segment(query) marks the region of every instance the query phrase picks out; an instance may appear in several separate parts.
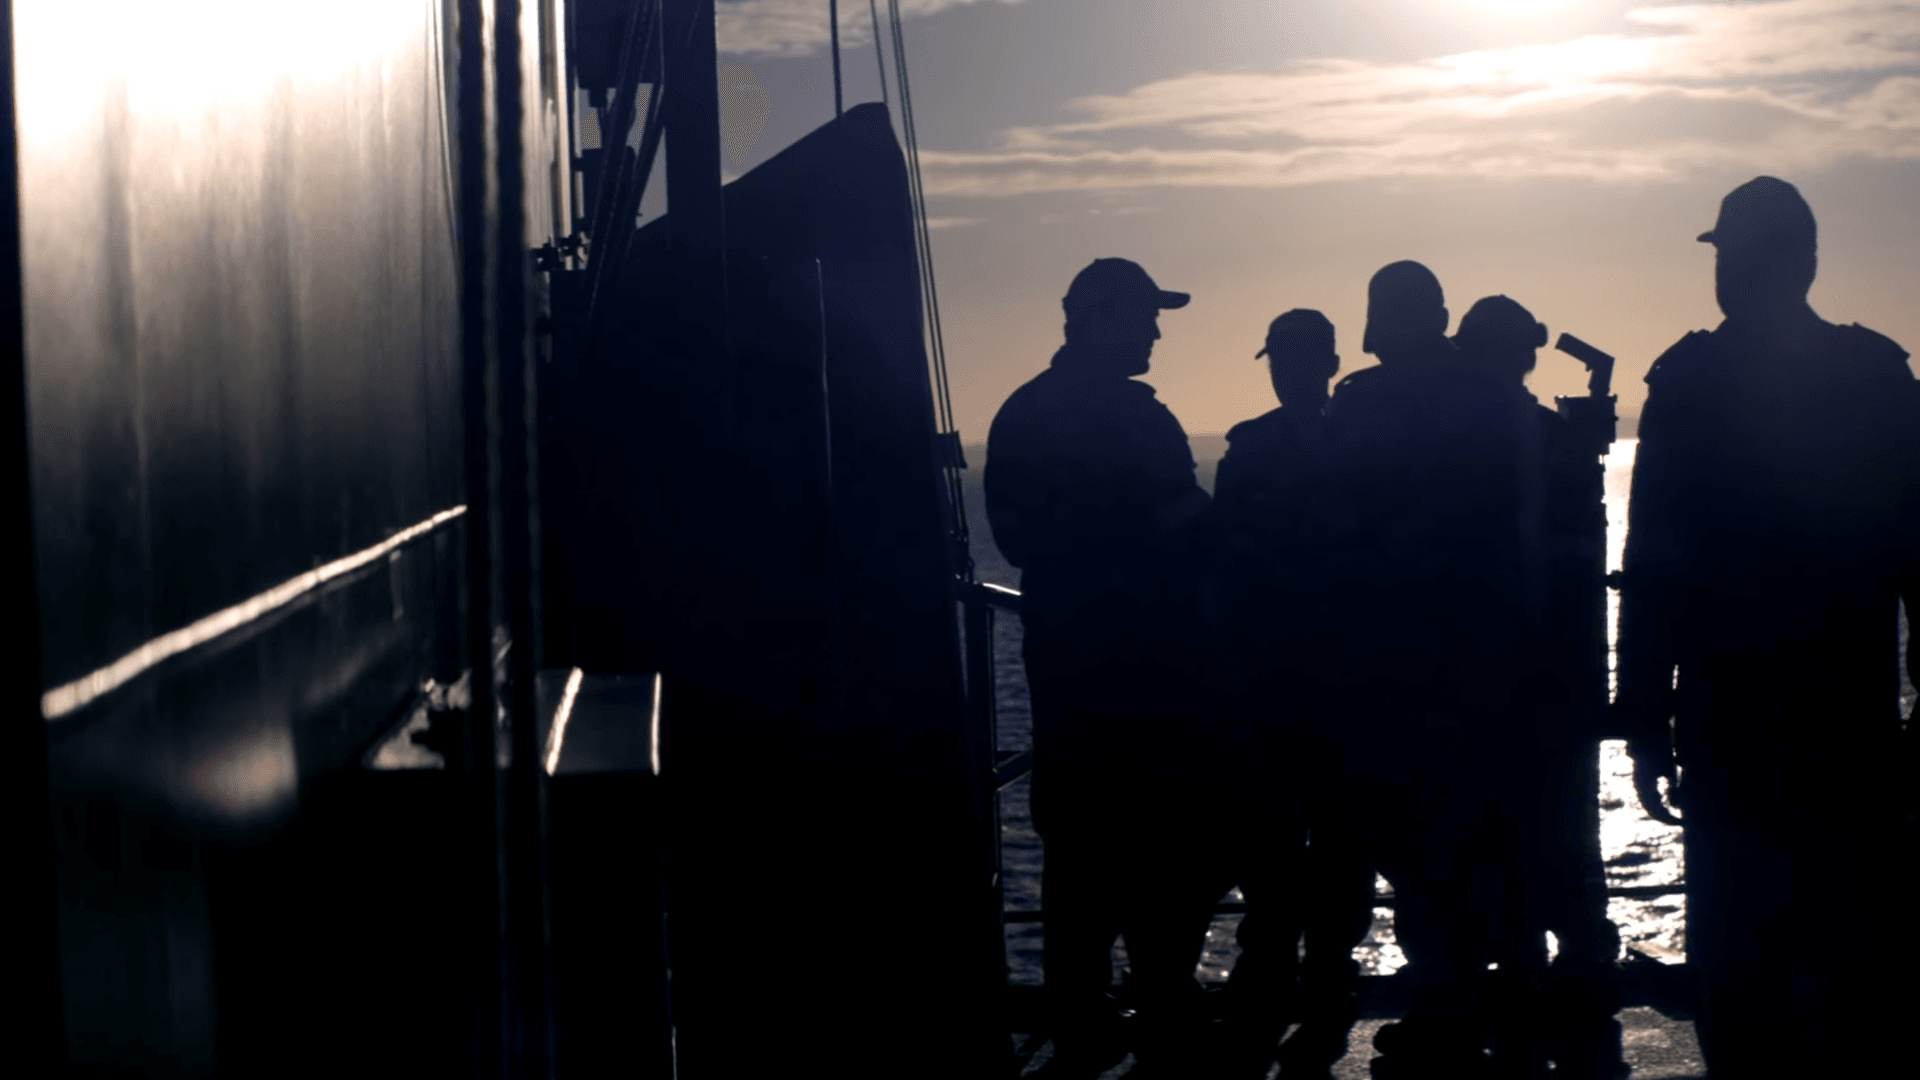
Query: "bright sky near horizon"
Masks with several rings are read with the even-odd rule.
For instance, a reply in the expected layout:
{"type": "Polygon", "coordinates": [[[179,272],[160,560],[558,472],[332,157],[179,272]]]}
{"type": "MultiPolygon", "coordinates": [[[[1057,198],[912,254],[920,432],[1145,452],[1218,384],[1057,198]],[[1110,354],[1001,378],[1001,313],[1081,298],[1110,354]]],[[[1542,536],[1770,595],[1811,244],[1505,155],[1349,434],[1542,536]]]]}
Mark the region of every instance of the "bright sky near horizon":
{"type": "MultiPolygon", "coordinates": [[[[1772,0],[1681,5],[1590,0],[901,0],[958,425],[966,442],[979,442],[1004,396],[1044,367],[1060,340],[1060,298],[1073,274],[1095,256],[1135,258],[1165,287],[1193,292],[1191,306],[1164,314],[1150,381],[1191,433],[1219,432],[1274,405],[1257,352],[1268,320],[1293,306],[1319,308],[1335,321],[1346,370],[1372,363],[1359,349],[1366,280],[1381,264],[1419,258],[1440,275],[1456,320],[1478,297],[1504,292],[1527,306],[1557,334],[1567,330],[1620,357],[1615,383],[1623,415],[1638,413],[1648,364],[1685,331],[1715,326],[1711,246],[1696,243],[1727,191],[1755,175],[1774,174],[1799,186],[1820,220],[1821,269],[1814,306],[1833,322],[1859,322],[1920,350],[1920,0],[1772,0]]],[[[773,103],[767,131],[730,175],[759,163],[833,115],[825,0],[720,0],[722,62],[749,64],[773,103]]],[[[843,80],[848,104],[880,98],[867,2],[841,0],[843,80]]],[[[1540,397],[1584,392],[1584,373],[1573,359],[1545,350],[1531,384],[1540,397]]]]}

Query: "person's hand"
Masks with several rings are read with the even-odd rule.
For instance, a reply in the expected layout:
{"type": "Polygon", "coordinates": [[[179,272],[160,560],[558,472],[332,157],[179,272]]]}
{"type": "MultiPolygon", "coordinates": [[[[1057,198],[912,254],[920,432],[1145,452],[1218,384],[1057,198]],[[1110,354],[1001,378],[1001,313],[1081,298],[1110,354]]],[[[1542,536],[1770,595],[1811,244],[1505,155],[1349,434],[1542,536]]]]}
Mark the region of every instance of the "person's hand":
{"type": "Polygon", "coordinates": [[[1683,822],[1668,806],[1660,790],[1658,781],[1663,778],[1667,780],[1667,791],[1671,793],[1677,790],[1677,772],[1671,747],[1663,741],[1652,739],[1629,740],[1628,751],[1634,762],[1634,784],[1637,796],[1649,816],[1665,824],[1679,825],[1683,822]]]}

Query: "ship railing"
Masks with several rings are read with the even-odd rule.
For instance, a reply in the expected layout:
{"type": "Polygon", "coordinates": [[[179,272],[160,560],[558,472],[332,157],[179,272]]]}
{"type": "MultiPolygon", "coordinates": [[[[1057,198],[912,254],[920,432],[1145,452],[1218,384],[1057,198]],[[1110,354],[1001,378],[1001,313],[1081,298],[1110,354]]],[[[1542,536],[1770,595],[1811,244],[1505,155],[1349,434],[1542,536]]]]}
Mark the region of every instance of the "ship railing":
{"type": "Polygon", "coordinates": [[[964,606],[965,647],[967,678],[967,700],[974,739],[984,738],[989,749],[992,788],[996,793],[1004,790],[1028,774],[1032,766],[1032,750],[1002,751],[999,744],[993,647],[993,619],[995,611],[1020,612],[1022,596],[1017,590],[985,582],[966,582],[961,587],[961,599],[964,606]]]}

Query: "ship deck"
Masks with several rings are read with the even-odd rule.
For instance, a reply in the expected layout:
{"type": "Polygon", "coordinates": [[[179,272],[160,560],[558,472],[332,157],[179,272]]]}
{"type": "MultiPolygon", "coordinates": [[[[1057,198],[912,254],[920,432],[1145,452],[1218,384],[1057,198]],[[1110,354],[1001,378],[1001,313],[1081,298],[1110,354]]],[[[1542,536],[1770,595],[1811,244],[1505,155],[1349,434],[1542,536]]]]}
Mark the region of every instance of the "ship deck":
{"type": "MultiPolygon", "coordinates": [[[[1632,1080],[1705,1080],[1706,1071],[1690,1014],[1679,1004],[1664,999],[1656,1003],[1631,1004],[1620,1011],[1625,1059],[1632,1067],[1632,1080]]],[[[1406,1006],[1390,985],[1392,976],[1374,978],[1362,1016],[1351,1035],[1349,1054],[1331,1068],[1335,1080],[1370,1080],[1369,1062],[1376,1055],[1371,1044],[1377,1030],[1401,1016],[1406,1006]]],[[[1044,1032],[1015,1031],[1012,1046],[1023,1062],[1021,1076],[1029,1075],[1043,1067],[1052,1053],[1044,1032]]],[[[1102,1076],[1101,1080],[1119,1080],[1134,1066],[1131,1055],[1102,1076]]],[[[1035,1011],[1015,1018],[1014,1027],[1037,1027],[1035,1011]]],[[[1268,1074],[1269,1080],[1281,1076],[1277,1063],[1268,1074]]]]}
{"type": "MultiPolygon", "coordinates": [[[[655,774],[659,764],[653,738],[657,723],[658,685],[651,676],[604,680],[557,670],[540,673],[538,716],[550,723],[540,733],[540,743],[549,749],[548,769],[558,776],[611,772],[655,774]]],[[[1635,1080],[1682,1080],[1706,1076],[1693,1026],[1691,974],[1684,963],[1667,962],[1658,943],[1634,942],[1627,947],[1621,973],[1623,1043],[1635,1080]]],[[[1368,1078],[1373,1036],[1381,1026],[1403,1015],[1410,1003],[1409,984],[1390,973],[1365,976],[1361,1019],[1351,1037],[1349,1054],[1332,1069],[1340,1080],[1368,1078]]],[[[1014,1051],[1023,1061],[1022,1076],[1041,1068],[1050,1057],[1042,987],[1029,980],[1036,972],[1020,970],[1006,989],[1005,1015],[1014,1051]]],[[[409,725],[401,724],[389,740],[395,753],[408,741],[409,725]]],[[[1123,1076],[1132,1066],[1131,1057],[1104,1075],[1106,1080],[1123,1076]]],[[[1032,877],[1035,867],[1009,867],[1013,874],[1032,877]]],[[[1200,973],[1219,978],[1217,965],[1200,973]]]]}

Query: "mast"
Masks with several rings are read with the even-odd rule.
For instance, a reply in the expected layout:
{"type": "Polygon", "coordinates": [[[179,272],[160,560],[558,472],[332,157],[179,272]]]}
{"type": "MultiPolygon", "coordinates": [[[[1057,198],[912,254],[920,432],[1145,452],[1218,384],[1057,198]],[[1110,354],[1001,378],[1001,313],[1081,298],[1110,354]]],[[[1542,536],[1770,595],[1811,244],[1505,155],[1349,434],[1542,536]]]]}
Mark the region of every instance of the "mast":
{"type": "Polygon", "coordinates": [[[664,94],[660,108],[668,142],[667,186],[669,245],[676,272],[697,310],[688,312],[684,327],[689,354],[699,358],[695,374],[707,390],[701,399],[718,410],[712,431],[732,432],[732,410],[718,407],[731,402],[733,379],[725,354],[727,315],[726,227],[721,178],[721,144],[714,0],[662,0],[665,37],[664,94]]]}

